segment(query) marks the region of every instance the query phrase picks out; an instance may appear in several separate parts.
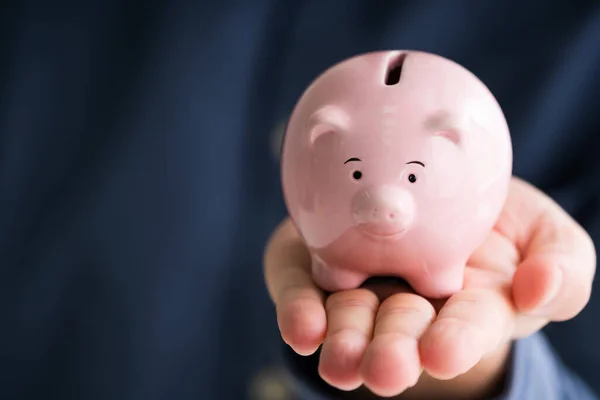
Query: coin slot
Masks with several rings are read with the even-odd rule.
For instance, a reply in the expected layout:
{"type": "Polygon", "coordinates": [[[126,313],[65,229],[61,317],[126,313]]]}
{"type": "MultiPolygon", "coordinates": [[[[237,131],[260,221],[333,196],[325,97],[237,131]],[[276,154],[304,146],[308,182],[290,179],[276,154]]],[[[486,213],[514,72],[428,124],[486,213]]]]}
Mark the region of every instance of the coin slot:
{"type": "Polygon", "coordinates": [[[388,66],[386,74],[385,84],[388,86],[392,86],[398,84],[400,80],[403,66],[406,57],[406,53],[403,53],[392,59],[388,66]]]}

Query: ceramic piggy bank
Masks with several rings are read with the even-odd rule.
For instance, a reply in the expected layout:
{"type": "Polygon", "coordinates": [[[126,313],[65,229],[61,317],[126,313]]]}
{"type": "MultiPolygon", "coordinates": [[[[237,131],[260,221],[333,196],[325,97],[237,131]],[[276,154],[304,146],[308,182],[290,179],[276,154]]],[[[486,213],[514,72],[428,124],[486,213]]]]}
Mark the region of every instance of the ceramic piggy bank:
{"type": "Polygon", "coordinates": [[[446,297],[462,289],[465,263],[493,228],[505,201],[512,172],[513,153],[509,130],[501,108],[486,86],[468,70],[454,62],[437,55],[411,51],[370,52],[348,59],[327,70],[310,85],[299,100],[288,122],[281,152],[283,192],[289,213],[312,255],[312,272],[316,283],[325,290],[335,291],[359,287],[366,279],[378,276],[403,278],[422,296],[432,298],[446,297]]]}

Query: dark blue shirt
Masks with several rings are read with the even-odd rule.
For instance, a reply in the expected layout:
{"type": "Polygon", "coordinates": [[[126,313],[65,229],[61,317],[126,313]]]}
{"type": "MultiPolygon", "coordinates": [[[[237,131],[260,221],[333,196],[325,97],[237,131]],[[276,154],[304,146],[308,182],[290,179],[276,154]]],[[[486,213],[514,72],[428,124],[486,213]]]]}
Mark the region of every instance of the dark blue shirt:
{"type": "MultiPolygon", "coordinates": [[[[348,56],[377,49],[416,49],[442,54],[469,68],[488,85],[504,109],[514,140],[515,173],[548,192],[600,242],[600,14],[597,1],[543,3],[531,0],[518,2],[322,1],[131,1],[81,2],[76,5],[24,0],[0,11],[0,399],[82,399],[141,400],[244,399],[274,389],[280,370],[282,344],[262,277],[262,251],[270,232],[285,215],[279,182],[276,133],[305,87],[324,69],[348,56]]],[[[523,367],[511,369],[530,384],[512,385],[514,399],[541,400],[550,391],[559,399],[584,399],[585,382],[600,394],[598,375],[600,368],[600,300],[595,295],[586,310],[573,321],[552,325],[545,331],[558,355],[554,357],[541,335],[519,343],[523,367]],[[537,370],[540,362],[550,368],[537,370]]],[[[290,356],[287,367],[304,383],[314,370],[290,356]]]]}

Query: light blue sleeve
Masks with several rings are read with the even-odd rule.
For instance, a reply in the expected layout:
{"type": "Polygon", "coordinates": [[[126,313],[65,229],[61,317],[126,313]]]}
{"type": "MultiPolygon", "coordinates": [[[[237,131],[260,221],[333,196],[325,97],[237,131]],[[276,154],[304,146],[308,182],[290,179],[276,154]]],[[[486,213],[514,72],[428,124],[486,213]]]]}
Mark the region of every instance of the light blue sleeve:
{"type": "Polygon", "coordinates": [[[598,396],[594,394],[585,382],[563,364],[546,338],[541,332],[527,338],[517,341],[514,346],[512,362],[509,372],[508,382],[505,393],[493,400],[600,400],[598,396]]]}
{"type": "MultiPolygon", "coordinates": [[[[582,380],[562,363],[545,337],[542,333],[537,333],[529,337],[519,340],[514,344],[505,391],[501,396],[489,400],[600,400],[582,380]]],[[[295,354],[289,347],[285,346],[284,355],[284,363],[287,369],[298,400],[342,400],[350,397],[347,393],[333,389],[320,379],[317,372],[318,358],[314,356],[310,357],[302,357],[295,354]]]]}

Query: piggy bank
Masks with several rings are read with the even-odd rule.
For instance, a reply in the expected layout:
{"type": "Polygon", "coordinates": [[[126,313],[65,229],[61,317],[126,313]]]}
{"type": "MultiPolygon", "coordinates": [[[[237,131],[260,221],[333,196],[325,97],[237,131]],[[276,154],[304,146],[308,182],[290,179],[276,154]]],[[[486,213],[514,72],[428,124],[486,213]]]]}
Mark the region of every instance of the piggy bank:
{"type": "Polygon", "coordinates": [[[469,71],[457,63],[437,55],[415,51],[388,51],[363,54],[343,61],[324,72],[303,93],[290,116],[283,139],[281,157],[283,193],[288,212],[312,255],[312,273],[315,281],[323,290],[334,291],[357,288],[368,278],[381,276],[403,278],[417,293],[430,298],[445,298],[463,287],[465,263],[492,230],[506,199],[512,172],[512,146],[509,130],[501,108],[487,87],[469,71]]]}

